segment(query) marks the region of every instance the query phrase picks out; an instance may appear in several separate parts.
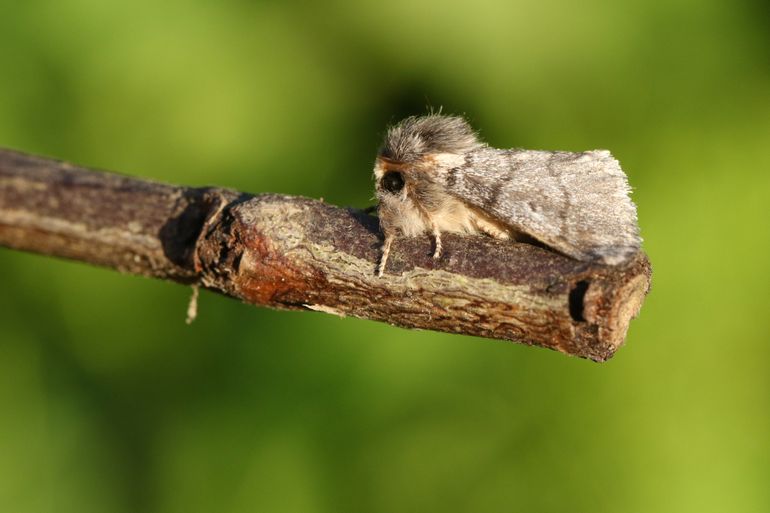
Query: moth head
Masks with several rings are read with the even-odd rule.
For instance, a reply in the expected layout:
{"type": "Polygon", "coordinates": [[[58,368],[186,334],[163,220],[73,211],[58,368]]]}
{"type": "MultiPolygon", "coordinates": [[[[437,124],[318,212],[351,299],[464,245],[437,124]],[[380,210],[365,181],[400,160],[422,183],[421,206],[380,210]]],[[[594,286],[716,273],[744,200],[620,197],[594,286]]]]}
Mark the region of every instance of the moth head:
{"type": "Polygon", "coordinates": [[[438,114],[431,114],[424,116],[411,116],[392,126],[388,130],[378,156],[388,160],[403,163],[410,163],[419,161],[431,155],[440,154],[461,154],[485,146],[478,139],[476,134],[464,118],[456,116],[446,116],[438,114]]]}
{"type": "Polygon", "coordinates": [[[403,173],[398,170],[389,170],[382,175],[379,179],[378,188],[383,194],[400,195],[404,189],[405,183],[405,179],[403,173]]]}
{"type": "Polygon", "coordinates": [[[463,162],[462,154],[486,146],[478,140],[469,124],[461,117],[433,114],[425,116],[410,117],[389,128],[375,162],[374,173],[380,223],[386,235],[399,232],[405,235],[416,235],[430,228],[425,213],[433,204],[441,203],[441,191],[432,177],[441,168],[455,167],[463,162]]]}
{"type": "Polygon", "coordinates": [[[375,163],[374,173],[376,197],[381,201],[386,200],[397,200],[401,201],[406,200],[409,177],[409,168],[399,163],[395,163],[386,159],[378,158],[375,163]]]}
{"type": "Polygon", "coordinates": [[[409,192],[414,190],[415,185],[413,176],[409,167],[401,163],[397,163],[380,157],[376,160],[374,171],[376,197],[378,201],[378,213],[380,220],[380,224],[386,235],[397,231],[403,233],[413,231],[415,221],[422,223],[420,215],[409,192]]]}

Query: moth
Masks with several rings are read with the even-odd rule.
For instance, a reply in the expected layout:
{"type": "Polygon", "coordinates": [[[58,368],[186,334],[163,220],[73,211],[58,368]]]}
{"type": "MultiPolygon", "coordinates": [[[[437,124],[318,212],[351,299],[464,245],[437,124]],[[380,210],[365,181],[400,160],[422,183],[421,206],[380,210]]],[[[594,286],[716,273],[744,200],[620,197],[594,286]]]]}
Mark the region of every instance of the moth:
{"type": "Polygon", "coordinates": [[[524,240],[533,239],[558,252],[581,261],[594,261],[609,265],[622,264],[638,252],[641,243],[635,206],[629,197],[630,189],[627,179],[618,162],[607,149],[581,152],[543,151],[492,148],[481,141],[463,117],[432,114],[406,118],[388,129],[374,165],[378,216],[385,237],[377,275],[383,275],[394,238],[398,236],[411,237],[432,234],[435,242],[433,257],[438,260],[442,252],[441,233],[483,234],[500,239],[524,240]]]}

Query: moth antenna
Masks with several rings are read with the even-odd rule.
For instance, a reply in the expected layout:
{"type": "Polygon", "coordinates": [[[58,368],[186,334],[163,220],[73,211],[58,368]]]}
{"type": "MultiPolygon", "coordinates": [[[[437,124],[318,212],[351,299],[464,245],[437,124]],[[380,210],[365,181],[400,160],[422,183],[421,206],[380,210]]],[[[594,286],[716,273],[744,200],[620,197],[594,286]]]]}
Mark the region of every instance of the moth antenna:
{"type": "Polygon", "coordinates": [[[392,235],[387,235],[383,244],[381,258],[380,263],[378,269],[378,277],[382,277],[384,272],[387,260],[389,256],[391,246],[394,236],[392,235]]]}

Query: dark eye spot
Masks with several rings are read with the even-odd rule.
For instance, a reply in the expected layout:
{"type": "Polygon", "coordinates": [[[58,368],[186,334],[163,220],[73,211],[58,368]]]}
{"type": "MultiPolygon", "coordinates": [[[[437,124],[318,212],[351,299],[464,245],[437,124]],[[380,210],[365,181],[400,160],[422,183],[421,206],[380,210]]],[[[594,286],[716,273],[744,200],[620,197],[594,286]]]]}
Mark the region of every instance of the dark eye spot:
{"type": "Polygon", "coordinates": [[[395,194],[402,190],[405,184],[403,177],[401,173],[396,171],[391,171],[393,172],[389,172],[383,176],[380,182],[380,187],[384,190],[391,193],[395,194]]]}

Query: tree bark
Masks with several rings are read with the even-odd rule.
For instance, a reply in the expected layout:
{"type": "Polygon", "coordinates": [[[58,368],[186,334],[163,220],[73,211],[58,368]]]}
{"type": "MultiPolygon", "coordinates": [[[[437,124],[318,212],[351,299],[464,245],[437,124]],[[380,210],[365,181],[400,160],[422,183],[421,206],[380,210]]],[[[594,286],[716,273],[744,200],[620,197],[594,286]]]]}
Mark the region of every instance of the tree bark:
{"type": "Polygon", "coordinates": [[[434,261],[429,236],[395,241],[384,277],[375,276],[382,240],[377,219],[359,210],[332,206],[316,200],[273,194],[250,195],[228,189],[180,187],[77,167],[70,164],[0,149],[0,245],[109,267],[123,272],[197,285],[249,303],[281,309],[304,309],[377,320],[407,328],[419,328],[516,341],[599,361],[609,359],[624,341],[630,320],[637,315],[650,285],[651,266],[642,251],[625,266],[609,266],[577,261],[537,246],[481,237],[443,236],[444,250],[441,259],[434,261]]]}

